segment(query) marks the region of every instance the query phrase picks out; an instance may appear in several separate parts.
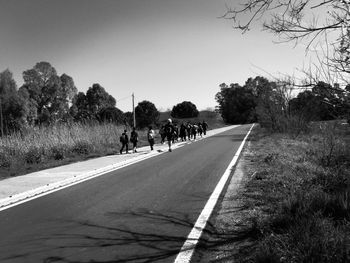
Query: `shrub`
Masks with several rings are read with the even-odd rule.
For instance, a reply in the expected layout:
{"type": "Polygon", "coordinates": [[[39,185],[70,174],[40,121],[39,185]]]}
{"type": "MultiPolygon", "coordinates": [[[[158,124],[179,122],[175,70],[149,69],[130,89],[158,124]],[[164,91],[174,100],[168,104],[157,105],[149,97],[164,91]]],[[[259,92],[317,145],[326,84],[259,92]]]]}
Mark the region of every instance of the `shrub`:
{"type": "Polygon", "coordinates": [[[11,166],[11,159],[8,153],[4,152],[0,152],[0,168],[2,167],[7,168],[11,166]]]}
{"type": "Polygon", "coordinates": [[[72,151],[75,153],[83,155],[86,155],[92,152],[93,150],[93,145],[86,141],[78,141],[78,143],[77,141],[73,147],[72,151]]]}
{"type": "Polygon", "coordinates": [[[26,163],[31,164],[37,164],[42,162],[43,157],[43,153],[42,149],[38,147],[33,146],[25,153],[24,158],[26,163]]]}
{"type": "Polygon", "coordinates": [[[56,145],[58,146],[54,146],[50,149],[51,151],[51,157],[55,160],[63,160],[65,157],[67,150],[67,146],[61,145],[56,145]]]}

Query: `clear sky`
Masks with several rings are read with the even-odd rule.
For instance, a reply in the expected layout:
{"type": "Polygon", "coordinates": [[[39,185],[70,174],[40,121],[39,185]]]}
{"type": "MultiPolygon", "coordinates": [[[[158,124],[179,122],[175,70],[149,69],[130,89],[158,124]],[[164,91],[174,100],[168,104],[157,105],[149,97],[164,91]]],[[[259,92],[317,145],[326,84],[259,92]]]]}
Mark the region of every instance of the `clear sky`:
{"type": "Polygon", "coordinates": [[[22,72],[33,67],[37,62],[46,61],[56,68],[59,75],[66,73],[72,77],[79,91],[85,92],[94,83],[100,83],[117,101],[117,107],[124,111],[131,111],[131,93],[135,93],[136,103],[146,99],[153,102],[159,110],[166,110],[183,101],[192,101],[199,110],[216,107],[215,95],[219,90],[219,85],[223,82],[244,84],[247,78],[265,74],[259,67],[272,74],[283,73],[291,74],[301,67],[306,53],[303,47],[294,48],[292,44],[274,44],[272,35],[259,29],[253,30],[244,35],[233,29],[230,21],[217,18],[226,11],[225,4],[234,5],[237,1],[231,0],[73,0],[0,0],[0,71],[9,68],[13,73],[19,88],[23,83],[22,72]]]}

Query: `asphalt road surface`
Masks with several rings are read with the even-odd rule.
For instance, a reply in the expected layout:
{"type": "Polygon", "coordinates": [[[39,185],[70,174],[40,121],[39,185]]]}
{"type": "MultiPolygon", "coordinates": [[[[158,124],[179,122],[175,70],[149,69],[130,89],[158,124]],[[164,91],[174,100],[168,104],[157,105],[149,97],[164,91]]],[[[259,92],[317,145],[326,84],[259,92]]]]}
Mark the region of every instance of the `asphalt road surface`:
{"type": "Polygon", "coordinates": [[[170,153],[167,152],[158,156],[135,164],[22,204],[0,212],[0,262],[124,262],[173,262],[212,192],[220,179],[249,129],[251,125],[244,125],[179,148],[170,153]]]}

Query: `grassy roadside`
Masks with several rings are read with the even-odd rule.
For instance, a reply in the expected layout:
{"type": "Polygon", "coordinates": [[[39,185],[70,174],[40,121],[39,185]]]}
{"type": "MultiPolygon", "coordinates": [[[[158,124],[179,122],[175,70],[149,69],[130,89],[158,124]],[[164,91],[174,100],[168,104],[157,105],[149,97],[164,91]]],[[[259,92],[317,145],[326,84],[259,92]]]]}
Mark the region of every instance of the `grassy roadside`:
{"type": "MultiPolygon", "coordinates": [[[[72,123],[74,124],[64,124],[46,127],[37,127],[13,134],[0,139],[0,180],[13,176],[21,175],[45,169],[93,158],[109,155],[117,154],[121,148],[119,138],[125,127],[116,125],[111,123],[99,124],[98,123],[90,124],[72,123]]],[[[205,120],[209,125],[209,129],[212,129],[225,126],[220,116],[214,112],[201,112],[200,117],[201,121],[205,120]]],[[[138,130],[139,138],[138,147],[148,145],[147,136],[147,129],[138,130]]],[[[199,119],[177,119],[176,122],[189,121],[199,121],[199,119]]],[[[156,143],[160,141],[158,130],[155,130],[156,134],[156,143]]],[[[163,118],[167,118],[171,115],[163,114],[163,118]]],[[[127,133],[130,134],[130,128],[127,133]]]]}
{"type": "MultiPolygon", "coordinates": [[[[120,148],[119,138],[124,128],[111,123],[101,124],[82,124],[77,123],[69,125],[65,124],[48,127],[34,128],[21,133],[15,133],[9,136],[0,139],[0,180],[11,176],[15,176],[44,169],[101,156],[116,154],[120,148]]],[[[140,140],[139,145],[147,145],[146,135],[146,131],[139,131],[140,140]]]]}
{"type": "Polygon", "coordinates": [[[241,207],[239,229],[235,234],[235,240],[242,240],[239,236],[245,237],[243,242],[237,245],[238,249],[234,254],[235,262],[350,262],[350,151],[349,147],[350,135],[349,127],[342,126],[335,123],[318,125],[315,124],[309,134],[301,135],[296,139],[284,134],[269,134],[261,128],[257,128],[251,138],[251,147],[248,154],[250,162],[246,167],[246,172],[249,177],[247,181],[243,192],[239,198],[243,200],[241,207]]]}

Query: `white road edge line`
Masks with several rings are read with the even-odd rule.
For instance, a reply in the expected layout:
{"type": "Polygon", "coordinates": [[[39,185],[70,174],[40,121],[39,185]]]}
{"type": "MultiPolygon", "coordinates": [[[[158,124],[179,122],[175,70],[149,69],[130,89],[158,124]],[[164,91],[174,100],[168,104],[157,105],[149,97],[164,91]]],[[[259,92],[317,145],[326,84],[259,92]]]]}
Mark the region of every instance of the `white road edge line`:
{"type": "MultiPolygon", "coordinates": [[[[16,206],[30,201],[43,196],[48,195],[55,192],[69,187],[83,182],[117,170],[125,167],[162,154],[168,151],[157,151],[155,152],[150,152],[145,156],[141,156],[112,165],[82,174],[70,179],[68,179],[37,188],[2,199],[0,199],[0,212],[16,206]]],[[[227,127],[219,128],[220,131],[205,137],[208,138],[222,132],[226,131],[226,129],[232,129],[237,127],[241,125],[234,125],[227,127]]],[[[181,144],[173,145],[173,149],[179,148],[189,143],[181,144]]]]}
{"type": "Polygon", "coordinates": [[[236,163],[246,141],[250,133],[254,126],[253,124],[246,135],[237,151],[232,160],[225,171],[210,197],[187,238],[175,260],[174,263],[189,263],[194,253],[196,245],[199,241],[203,231],[204,230],[214,208],[228,179],[229,179],[232,169],[236,163]]]}

